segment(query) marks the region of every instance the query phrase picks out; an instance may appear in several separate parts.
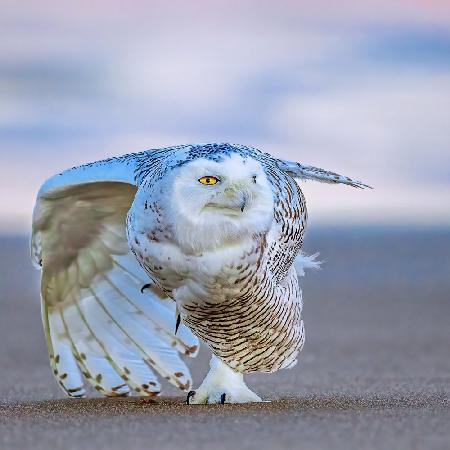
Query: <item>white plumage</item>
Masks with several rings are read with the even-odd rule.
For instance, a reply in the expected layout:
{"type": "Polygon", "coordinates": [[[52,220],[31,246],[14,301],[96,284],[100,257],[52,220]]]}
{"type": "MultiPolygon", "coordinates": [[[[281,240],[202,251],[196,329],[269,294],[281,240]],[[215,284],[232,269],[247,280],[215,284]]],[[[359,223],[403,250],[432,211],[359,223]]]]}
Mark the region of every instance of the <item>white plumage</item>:
{"type": "Polygon", "coordinates": [[[304,342],[304,327],[301,319],[302,301],[298,278],[305,268],[317,266],[315,260],[303,257],[296,272],[294,262],[299,255],[307,216],[304,198],[294,178],[312,179],[361,187],[365,185],[334,173],[296,163],[276,159],[253,148],[229,144],[198,144],[154,150],[98,162],[69,170],[48,180],[40,190],[33,219],[32,259],[42,270],[42,315],[53,371],[63,389],[72,397],[85,396],[83,377],[104,395],[157,395],[161,389],[156,373],[187,392],[192,386],[191,374],[179,354],[196,356],[200,337],[212,350],[211,372],[197,391],[189,394],[189,403],[259,401],[259,397],[248,389],[242,374],[255,371],[273,371],[294,366],[304,342]]]}

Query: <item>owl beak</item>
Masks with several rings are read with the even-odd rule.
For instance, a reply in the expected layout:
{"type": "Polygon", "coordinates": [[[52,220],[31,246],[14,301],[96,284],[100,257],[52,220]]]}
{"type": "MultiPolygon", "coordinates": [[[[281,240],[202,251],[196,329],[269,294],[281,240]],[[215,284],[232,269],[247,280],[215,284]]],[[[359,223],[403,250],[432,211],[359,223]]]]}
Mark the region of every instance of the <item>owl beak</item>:
{"type": "Polygon", "coordinates": [[[233,204],[235,208],[240,210],[243,213],[245,209],[248,205],[250,202],[250,196],[246,188],[238,187],[232,191],[233,204]]]}
{"type": "Polygon", "coordinates": [[[232,186],[225,189],[223,202],[217,203],[208,203],[206,206],[219,208],[235,212],[240,211],[242,214],[246,208],[250,205],[252,199],[250,194],[247,189],[240,187],[236,187],[232,186]]]}
{"type": "Polygon", "coordinates": [[[242,213],[243,213],[249,201],[249,196],[247,192],[248,191],[241,191],[242,195],[241,198],[242,196],[240,203],[240,209],[242,213]]]}

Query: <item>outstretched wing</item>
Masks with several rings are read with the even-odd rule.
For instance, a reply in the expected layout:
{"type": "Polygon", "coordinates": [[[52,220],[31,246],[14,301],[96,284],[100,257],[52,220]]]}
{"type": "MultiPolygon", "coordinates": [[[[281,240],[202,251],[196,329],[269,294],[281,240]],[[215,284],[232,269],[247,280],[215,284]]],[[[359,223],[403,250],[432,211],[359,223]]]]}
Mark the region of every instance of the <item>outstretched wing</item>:
{"type": "Polygon", "coordinates": [[[371,187],[359,181],[353,180],[347,177],[333,172],[307,165],[285,160],[277,160],[278,167],[293,177],[304,180],[313,180],[325,183],[338,184],[344,184],[359,188],[371,188],[371,187]]]}
{"type": "Polygon", "coordinates": [[[83,376],[101,393],[108,396],[127,395],[133,391],[142,395],[155,396],[161,389],[155,371],[181,389],[188,390],[192,384],[189,370],[178,353],[195,356],[199,342],[186,327],[181,326],[175,336],[176,318],[172,300],[159,298],[157,287],[142,294],[141,289],[150,280],[131,253],[126,238],[126,216],[137,190],[135,179],[143,157],[152,155],[136,154],[104,161],[72,169],[52,178],[44,184],[38,196],[33,219],[32,256],[35,265],[42,268],[41,290],[43,322],[53,371],[62,388],[72,397],[81,397],[85,395],[83,376]]]}

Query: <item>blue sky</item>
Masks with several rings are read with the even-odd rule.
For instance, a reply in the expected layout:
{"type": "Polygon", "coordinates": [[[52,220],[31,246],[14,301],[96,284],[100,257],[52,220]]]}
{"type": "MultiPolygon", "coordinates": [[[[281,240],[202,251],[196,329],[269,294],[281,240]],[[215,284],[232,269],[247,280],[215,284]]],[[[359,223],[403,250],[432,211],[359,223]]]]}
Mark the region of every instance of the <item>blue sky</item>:
{"type": "Polygon", "coordinates": [[[0,145],[1,188],[4,194],[0,208],[0,231],[27,230],[36,191],[45,178],[67,167],[100,158],[161,146],[191,142],[228,141],[253,145],[271,153],[329,169],[366,181],[377,189],[370,192],[353,191],[347,188],[304,184],[312,221],[325,223],[450,224],[450,166],[450,7],[441,1],[355,2],[313,2],[221,2],[133,2],[99,1],[89,2],[89,7],[47,1],[25,7],[17,2],[4,2],[0,24],[5,35],[0,44],[0,145]]]}

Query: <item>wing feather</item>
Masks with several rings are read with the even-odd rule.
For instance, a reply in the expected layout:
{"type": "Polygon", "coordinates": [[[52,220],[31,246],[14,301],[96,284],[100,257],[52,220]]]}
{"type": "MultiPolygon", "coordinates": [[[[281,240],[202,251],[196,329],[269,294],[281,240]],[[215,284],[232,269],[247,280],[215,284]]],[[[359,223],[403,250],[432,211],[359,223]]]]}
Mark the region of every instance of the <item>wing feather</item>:
{"type": "Polygon", "coordinates": [[[368,188],[372,189],[371,187],[359,181],[354,180],[346,176],[340,175],[336,173],[319,168],[290,161],[284,160],[277,160],[278,166],[292,177],[303,180],[311,180],[333,184],[345,184],[357,188],[368,188]]]}
{"type": "Polygon", "coordinates": [[[150,279],[130,251],[126,237],[126,216],[137,191],[135,170],[143,154],[137,154],[71,169],[47,181],[39,192],[33,219],[32,258],[35,265],[42,268],[41,287],[42,316],[52,369],[61,386],[70,397],[81,397],[86,394],[83,377],[87,379],[97,391],[108,396],[128,395],[132,392],[153,397],[162,390],[155,371],[181,389],[188,390],[192,383],[189,370],[179,354],[195,356],[198,349],[198,339],[183,325],[175,336],[176,317],[174,309],[156,286],[150,285],[150,291],[141,292],[142,287],[150,279]]]}
{"type": "Polygon", "coordinates": [[[51,366],[55,377],[64,391],[71,397],[83,397],[86,393],[82,376],[79,370],[72,350],[75,349],[70,340],[68,335],[65,330],[59,313],[50,315],[44,312],[45,306],[44,304],[43,311],[44,326],[49,352],[51,366]]]}

